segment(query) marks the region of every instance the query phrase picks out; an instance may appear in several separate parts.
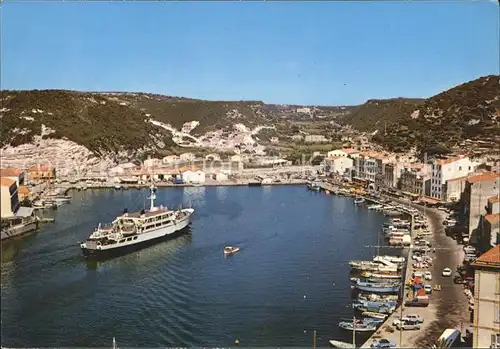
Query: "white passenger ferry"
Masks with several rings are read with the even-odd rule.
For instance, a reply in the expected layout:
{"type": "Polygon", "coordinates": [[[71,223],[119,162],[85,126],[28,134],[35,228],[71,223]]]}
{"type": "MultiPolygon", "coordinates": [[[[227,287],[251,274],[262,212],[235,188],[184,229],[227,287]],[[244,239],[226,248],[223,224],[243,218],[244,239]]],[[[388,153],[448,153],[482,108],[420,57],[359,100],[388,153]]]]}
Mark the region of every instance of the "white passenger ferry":
{"type": "Polygon", "coordinates": [[[155,207],[154,204],[156,197],[154,184],[150,186],[150,209],[133,213],[129,213],[125,210],[123,214],[119,216],[110,224],[104,225],[100,224],[90,236],[80,246],[85,257],[95,259],[105,258],[120,255],[140,249],[154,244],[165,239],[174,237],[185,230],[190,222],[190,218],[194,211],[192,208],[187,208],[175,210],[170,210],[165,206],[155,207]]]}

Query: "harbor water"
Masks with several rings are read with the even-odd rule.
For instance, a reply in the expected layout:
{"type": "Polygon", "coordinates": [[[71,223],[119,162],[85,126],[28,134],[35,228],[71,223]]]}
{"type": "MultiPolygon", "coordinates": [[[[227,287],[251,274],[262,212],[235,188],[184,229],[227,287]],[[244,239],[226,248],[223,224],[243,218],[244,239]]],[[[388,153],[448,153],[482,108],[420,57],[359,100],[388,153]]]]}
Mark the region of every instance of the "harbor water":
{"type": "MultiPolygon", "coordinates": [[[[379,212],[367,210],[366,205],[354,205],[351,198],[337,197],[306,190],[306,186],[278,186],[270,187],[192,187],[159,189],[156,203],[170,206],[191,205],[196,210],[188,234],[143,250],[107,261],[90,263],[83,258],[78,243],[86,238],[99,222],[109,222],[127,208],[131,211],[147,207],[147,190],[90,190],[71,193],[73,202],[54,211],[55,223],[47,224],[36,234],[3,244],[1,277],[2,345],[9,347],[108,347],[115,336],[120,347],[224,346],[233,345],[237,338],[240,346],[312,346],[314,329],[317,333],[317,346],[327,346],[329,339],[352,341],[352,334],[338,327],[338,322],[352,319],[351,297],[348,260],[353,259],[372,259],[384,216],[379,212]],[[222,250],[227,245],[238,246],[242,249],[235,255],[225,258],[222,250]]],[[[360,344],[368,336],[358,335],[360,344]]]]}

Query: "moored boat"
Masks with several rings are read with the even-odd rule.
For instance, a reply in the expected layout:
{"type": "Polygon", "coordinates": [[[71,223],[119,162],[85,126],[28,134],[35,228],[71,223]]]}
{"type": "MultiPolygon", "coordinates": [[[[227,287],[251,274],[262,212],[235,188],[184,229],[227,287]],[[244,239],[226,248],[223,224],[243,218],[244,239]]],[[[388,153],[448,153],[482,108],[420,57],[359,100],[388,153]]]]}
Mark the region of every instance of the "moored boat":
{"type": "Polygon", "coordinates": [[[366,311],[362,313],[362,315],[368,318],[372,318],[381,319],[383,320],[387,318],[388,314],[386,314],[375,312],[366,311]]]}
{"type": "Polygon", "coordinates": [[[370,322],[358,321],[353,324],[353,322],[340,322],[339,325],[340,328],[351,331],[355,330],[357,332],[371,332],[375,331],[377,327],[377,323],[373,322],[370,322]]]}
{"type": "Polygon", "coordinates": [[[312,191],[319,191],[321,190],[321,186],[319,184],[312,182],[307,184],[307,188],[312,191]]]}
{"type": "Polygon", "coordinates": [[[361,204],[365,202],[365,199],[362,197],[358,197],[354,200],[354,204],[361,204]]]}
{"type": "Polygon", "coordinates": [[[355,348],[355,344],[341,341],[334,340],[330,340],[329,342],[331,346],[335,348],[348,349],[353,349],[355,348]]]}
{"type": "Polygon", "coordinates": [[[374,272],[370,272],[366,271],[361,273],[361,276],[368,279],[370,278],[379,279],[400,279],[401,277],[401,275],[396,273],[386,273],[378,272],[380,273],[374,272]]]}
{"type": "Polygon", "coordinates": [[[356,288],[361,291],[379,293],[397,293],[399,290],[401,286],[399,283],[371,283],[358,281],[355,285],[355,289],[356,288]]]}
{"type": "Polygon", "coordinates": [[[370,293],[359,293],[357,298],[359,299],[357,300],[363,300],[376,302],[397,301],[399,296],[395,295],[385,295],[370,293]]]}

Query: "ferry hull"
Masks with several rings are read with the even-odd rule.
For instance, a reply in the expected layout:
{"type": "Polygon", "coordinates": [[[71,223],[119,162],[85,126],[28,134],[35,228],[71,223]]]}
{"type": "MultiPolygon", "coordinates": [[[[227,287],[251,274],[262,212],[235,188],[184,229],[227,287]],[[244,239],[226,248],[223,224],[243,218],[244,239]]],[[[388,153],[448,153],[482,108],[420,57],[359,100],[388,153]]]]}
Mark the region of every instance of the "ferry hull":
{"type": "Polygon", "coordinates": [[[81,248],[82,252],[86,259],[91,260],[106,260],[125,255],[130,253],[135,252],[154,245],[158,243],[170,240],[180,236],[190,231],[188,224],[187,226],[173,233],[160,236],[159,237],[143,241],[130,245],[123,246],[105,250],[99,250],[93,249],[81,248]]]}
{"type": "Polygon", "coordinates": [[[173,231],[167,228],[163,233],[151,232],[156,235],[156,236],[137,241],[137,242],[111,248],[102,249],[88,248],[82,245],[81,248],[83,254],[87,259],[94,260],[99,260],[108,259],[120,256],[146,248],[156,244],[160,242],[172,239],[181,235],[189,230],[190,220],[189,216],[185,220],[179,223],[179,227],[173,231]]]}

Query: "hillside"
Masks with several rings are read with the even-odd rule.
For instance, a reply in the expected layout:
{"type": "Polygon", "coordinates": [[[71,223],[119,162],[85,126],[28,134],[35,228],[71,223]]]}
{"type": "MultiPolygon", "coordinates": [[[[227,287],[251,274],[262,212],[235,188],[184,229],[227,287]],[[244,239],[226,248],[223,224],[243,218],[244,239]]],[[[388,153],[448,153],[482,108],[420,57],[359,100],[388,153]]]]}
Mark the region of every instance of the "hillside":
{"type": "Polygon", "coordinates": [[[343,122],[352,126],[362,132],[372,132],[376,130],[382,131],[386,128],[404,121],[424,100],[422,99],[394,98],[396,99],[378,100],[369,100],[365,103],[351,109],[349,114],[344,117],[343,122]]]}
{"type": "Polygon", "coordinates": [[[491,75],[465,83],[427,99],[422,103],[415,106],[412,111],[407,111],[406,115],[396,123],[392,123],[385,134],[379,133],[374,139],[390,150],[405,150],[415,146],[422,152],[438,150],[444,153],[458,146],[466,140],[480,140],[485,144],[492,146],[498,144],[500,132],[499,126],[500,118],[500,91],[499,76],[491,75]]]}
{"type": "Polygon", "coordinates": [[[2,121],[1,146],[9,144],[13,146],[31,142],[36,135],[41,135],[43,125],[51,131],[45,132],[44,137],[57,138],[65,138],[98,153],[147,148],[162,148],[172,145],[171,133],[163,128],[155,126],[147,120],[152,119],[170,125],[179,130],[185,122],[199,121],[199,125],[191,132],[195,136],[210,130],[220,129],[238,123],[253,126],[272,123],[272,119],[262,108],[262,102],[247,101],[243,102],[214,102],[140,93],[92,93],[56,90],[33,90],[31,91],[2,91],[0,115],[2,121]]]}
{"type": "Polygon", "coordinates": [[[57,90],[1,91],[0,117],[2,126],[0,141],[1,148],[30,144],[35,148],[39,146],[34,140],[46,139],[67,140],[84,147],[98,156],[122,153],[133,155],[168,151],[176,147],[218,148],[225,151],[244,143],[254,151],[260,149],[251,139],[266,143],[272,137],[279,136],[280,140],[292,141],[290,136],[300,133],[324,134],[333,139],[339,138],[340,124],[349,125],[362,132],[378,132],[372,139],[389,150],[402,151],[415,147],[421,151],[432,149],[446,152],[468,139],[473,141],[480,138],[489,146],[497,144],[499,131],[500,92],[499,77],[492,75],[468,82],[427,99],[400,98],[385,100],[370,100],[359,106],[309,106],[265,104],[259,101],[208,101],[144,93],[106,92],[82,92],[57,90]]]}

